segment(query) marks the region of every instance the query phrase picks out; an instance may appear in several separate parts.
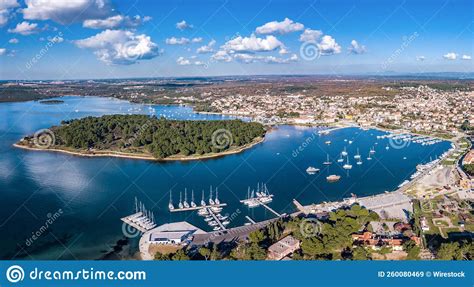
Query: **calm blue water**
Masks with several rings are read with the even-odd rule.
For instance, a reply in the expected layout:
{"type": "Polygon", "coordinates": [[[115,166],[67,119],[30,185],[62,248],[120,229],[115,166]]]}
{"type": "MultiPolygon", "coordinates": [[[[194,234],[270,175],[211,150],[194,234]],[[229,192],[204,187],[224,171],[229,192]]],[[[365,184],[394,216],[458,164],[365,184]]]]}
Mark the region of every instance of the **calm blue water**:
{"type": "Polygon", "coordinates": [[[385,134],[376,130],[365,131],[355,128],[342,129],[325,136],[314,135],[319,129],[287,126],[280,126],[268,134],[264,143],[242,153],[205,161],[159,163],[148,161],[113,158],[85,158],[56,153],[27,151],[14,148],[12,144],[27,134],[58,124],[64,119],[120,113],[152,113],[178,119],[206,119],[213,120],[230,118],[225,116],[194,114],[190,108],[171,106],[155,106],[154,112],[146,106],[113,99],[85,97],[64,97],[65,104],[46,105],[35,102],[0,104],[0,204],[1,258],[52,259],[94,259],[111,250],[117,240],[123,238],[121,217],[132,214],[135,196],[144,202],[148,208],[153,210],[157,221],[161,223],[186,220],[205,230],[209,230],[202,218],[191,212],[170,214],[168,210],[169,190],[174,190],[173,196],[176,201],[184,188],[195,191],[197,202],[201,197],[201,190],[206,190],[206,196],[210,185],[219,187],[219,199],[229,205],[222,212],[236,215],[230,226],[242,225],[247,215],[258,221],[273,217],[271,213],[262,208],[249,209],[238,202],[246,196],[248,186],[256,186],[257,182],[265,182],[275,197],[270,206],[281,213],[295,211],[291,200],[295,198],[304,204],[343,199],[352,193],[361,196],[375,194],[394,189],[414,172],[417,164],[426,162],[440,155],[450,147],[448,141],[426,147],[412,143],[400,149],[384,149],[389,140],[377,140],[375,136],[385,134]],[[336,160],[346,145],[354,168],[347,173],[336,160]],[[45,220],[60,209],[64,213],[44,230],[45,220]],[[358,147],[364,163],[358,167],[352,158],[358,147]],[[343,177],[336,183],[327,183],[325,177],[330,174],[338,174],[343,177]],[[308,166],[321,167],[321,173],[309,176],[305,171],[308,166]],[[372,161],[365,160],[372,145],[377,149],[372,161]],[[322,165],[328,153],[334,163],[326,168],[322,165]],[[40,230],[40,236],[31,244],[25,245],[27,240],[40,230]],[[344,139],[353,140],[351,146],[344,139]],[[328,140],[332,141],[331,145],[324,144],[328,140]]]}

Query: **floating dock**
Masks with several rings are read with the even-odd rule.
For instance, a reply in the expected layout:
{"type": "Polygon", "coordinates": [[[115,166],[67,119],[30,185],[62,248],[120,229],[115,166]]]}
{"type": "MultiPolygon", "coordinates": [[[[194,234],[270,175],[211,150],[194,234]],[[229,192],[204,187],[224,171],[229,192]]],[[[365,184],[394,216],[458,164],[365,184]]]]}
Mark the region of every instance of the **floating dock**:
{"type": "Polygon", "coordinates": [[[122,221],[143,233],[154,228],[156,225],[149,217],[142,212],[138,212],[131,215],[121,218],[122,221]]]}
{"type": "Polygon", "coordinates": [[[207,205],[201,206],[203,205],[192,207],[184,208],[178,208],[170,209],[170,212],[189,211],[193,211],[201,209],[208,209],[212,207],[223,207],[228,205],[225,203],[221,203],[219,204],[207,205]]]}
{"type": "Polygon", "coordinates": [[[253,219],[248,216],[245,216],[248,221],[252,224],[256,224],[256,223],[253,219]]]}
{"type": "Polygon", "coordinates": [[[220,226],[221,230],[225,230],[227,229],[217,217],[214,213],[210,208],[207,208],[207,211],[213,218],[218,224],[220,226]]]}

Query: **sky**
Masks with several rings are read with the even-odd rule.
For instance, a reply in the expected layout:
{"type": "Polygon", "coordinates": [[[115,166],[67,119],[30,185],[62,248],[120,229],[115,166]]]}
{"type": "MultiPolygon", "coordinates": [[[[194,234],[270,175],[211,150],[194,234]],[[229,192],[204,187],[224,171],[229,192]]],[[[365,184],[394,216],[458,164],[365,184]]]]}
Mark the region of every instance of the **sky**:
{"type": "Polygon", "coordinates": [[[180,1],[168,0],[0,0],[0,80],[83,79],[241,75],[286,74],[366,74],[455,72],[466,73],[474,71],[472,59],[474,52],[474,24],[473,20],[474,2],[470,0],[369,0],[365,1],[345,0],[251,0],[184,0],[180,1]]]}

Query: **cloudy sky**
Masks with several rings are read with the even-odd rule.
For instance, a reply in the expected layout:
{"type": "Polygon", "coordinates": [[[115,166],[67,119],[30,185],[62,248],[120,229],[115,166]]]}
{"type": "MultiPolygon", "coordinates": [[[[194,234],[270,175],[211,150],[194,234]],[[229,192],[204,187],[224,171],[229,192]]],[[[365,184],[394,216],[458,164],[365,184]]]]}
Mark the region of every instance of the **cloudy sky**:
{"type": "Polygon", "coordinates": [[[144,0],[125,1],[111,0],[0,0],[0,79],[69,79],[186,76],[275,74],[353,74],[399,72],[405,73],[440,72],[470,72],[474,71],[472,63],[474,27],[472,16],[474,2],[467,0],[431,0],[409,1],[393,0],[341,1],[267,0],[240,1],[224,0],[164,0],[160,1],[144,0]]]}

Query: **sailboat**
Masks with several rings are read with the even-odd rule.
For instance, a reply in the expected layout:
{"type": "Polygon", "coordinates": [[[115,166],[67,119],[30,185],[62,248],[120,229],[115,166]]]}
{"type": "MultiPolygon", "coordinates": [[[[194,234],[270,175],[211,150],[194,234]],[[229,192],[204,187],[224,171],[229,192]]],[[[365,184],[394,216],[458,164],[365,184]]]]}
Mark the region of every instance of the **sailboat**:
{"type": "Polygon", "coordinates": [[[191,203],[191,207],[194,207],[192,208],[196,207],[196,203],[194,201],[194,190],[192,190],[192,196],[191,203]]]}
{"type": "Polygon", "coordinates": [[[360,159],[361,158],[358,147],[357,149],[357,153],[358,154],[354,155],[354,159],[360,159]]]}
{"type": "Polygon", "coordinates": [[[215,203],[212,197],[212,187],[211,185],[210,190],[209,203],[210,205],[214,205],[215,203]]]}
{"type": "Polygon", "coordinates": [[[342,152],[340,156],[340,158],[336,161],[339,162],[343,162],[344,161],[342,152]]]}
{"type": "Polygon", "coordinates": [[[356,163],[357,165],[361,165],[362,163],[361,158],[360,160],[360,157],[356,163]]]}
{"type": "Polygon", "coordinates": [[[327,160],[324,162],[322,163],[325,165],[331,165],[332,163],[329,158],[329,154],[327,154],[327,160]]]}
{"type": "Polygon", "coordinates": [[[367,158],[367,160],[372,160],[371,154],[369,151],[369,154],[367,158]]]}
{"type": "Polygon", "coordinates": [[[346,147],[343,148],[345,149],[341,152],[342,156],[347,156],[348,154],[346,148],[346,147]]]}
{"type": "Polygon", "coordinates": [[[343,168],[346,169],[351,169],[352,167],[352,166],[349,162],[349,158],[347,158],[347,160],[346,164],[343,165],[343,168]]]}
{"type": "Polygon", "coordinates": [[[189,203],[187,201],[187,191],[185,188],[185,192],[184,195],[185,193],[184,200],[183,204],[185,208],[189,208],[189,203]]]}
{"type": "Polygon", "coordinates": [[[373,146],[370,150],[370,154],[374,154],[375,152],[375,150],[373,146]]]}
{"type": "Polygon", "coordinates": [[[200,201],[201,206],[206,206],[206,204],[204,196],[204,190],[202,190],[202,196],[201,203],[200,201]]]}
{"type": "Polygon", "coordinates": [[[169,210],[174,210],[174,207],[172,201],[172,193],[170,189],[170,193],[169,206],[169,210]]]}
{"type": "Polygon", "coordinates": [[[220,203],[219,199],[218,198],[218,191],[216,187],[216,189],[215,204],[219,205],[220,203]]]}
{"type": "Polygon", "coordinates": [[[181,210],[183,207],[182,198],[182,194],[180,191],[180,198],[178,206],[181,210]]]}

